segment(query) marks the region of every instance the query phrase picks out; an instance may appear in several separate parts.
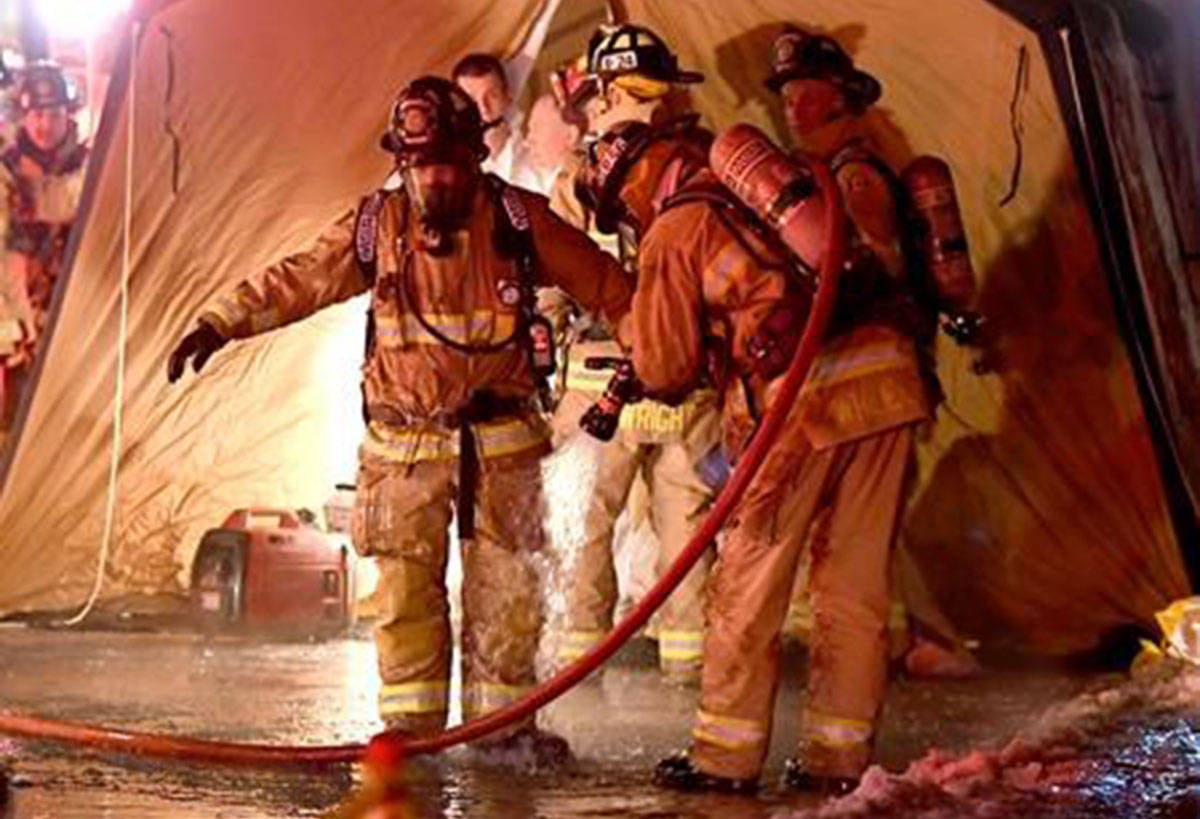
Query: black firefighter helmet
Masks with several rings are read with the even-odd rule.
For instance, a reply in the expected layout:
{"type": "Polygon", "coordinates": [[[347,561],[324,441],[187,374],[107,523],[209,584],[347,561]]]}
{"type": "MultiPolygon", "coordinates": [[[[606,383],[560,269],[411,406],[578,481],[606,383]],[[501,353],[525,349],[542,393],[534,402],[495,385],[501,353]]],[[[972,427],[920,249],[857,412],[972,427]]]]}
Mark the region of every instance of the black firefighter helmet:
{"type": "Polygon", "coordinates": [[[18,72],[15,100],[18,109],[22,114],[32,110],[63,107],[71,111],[76,110],[80,104],[74,85],[68,79],[59,65],[51,61],[40,60],[27,65],[18,72]]]}
{"type": "Polygon", "coordinates": [[[485,128],[476,102],[453,82],[440,77],[429,75],[416,79],[399,92],[392,106],[388,129],[381,139],[381,146],[394,154],[400,166],[462,161],[465,157],[476,164],[486,158],[489,153],[483,139],[485,128]]]}
{"type": "Polygon", "coordinates": [[[871,75],[856,68],[852,59],[839,43],[829,36],[812,34],[789,24],[773,41],[771,49],[771,73],[764,83],[771,90],[778,93],[788,81],[796,79],[813,79],[831,82],[842,91],[851,109],[856,113],[861,113],[880,98],[882,91],[880,83],[871,75]]]}
{"type": "Polygon", "coordinates": [[[677,56],[671,52],[664,40],[648,28],[631,24],[625,24],[614,27],[603,27],[594,34],[588,46],[588,73],[603,83],[621,75],[638,74],[649,79],[670,83],[690,84],[702,82],[704,78],[702,73],[679,69],[677,56]]]}

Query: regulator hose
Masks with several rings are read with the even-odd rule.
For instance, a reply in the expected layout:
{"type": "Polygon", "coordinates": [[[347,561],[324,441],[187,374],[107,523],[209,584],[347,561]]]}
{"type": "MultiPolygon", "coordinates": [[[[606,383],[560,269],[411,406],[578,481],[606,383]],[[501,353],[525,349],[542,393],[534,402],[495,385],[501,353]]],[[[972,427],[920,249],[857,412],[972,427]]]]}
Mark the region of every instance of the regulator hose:
{"type": "Polygon", "coordinates": [[[411,737],[387,731],[372,738],[370,745],[302,746],[237,743],[137,732],[43,719],[0,710],[0,734],[54,740],[138,755],[241,765],[324,764],[358,761],[369,750],[373,758],[401,759],[405,757],[435,753],[455,745],[476,740],[531,715],[573,687],[611,657],[643,625],[683,579],[716,536],[754,478],[785,421],[820,347],[834,305],[838,278],[845,256],[845,219],[838,188],[829,169],[819,163],[809,163],[823,198],[824,238],[817,289],[806,327],[787,370],[751,441],[705,519],[678,557],[639,603],[600,643],[512,704],[461,725],[427,737],[411,737]]]}

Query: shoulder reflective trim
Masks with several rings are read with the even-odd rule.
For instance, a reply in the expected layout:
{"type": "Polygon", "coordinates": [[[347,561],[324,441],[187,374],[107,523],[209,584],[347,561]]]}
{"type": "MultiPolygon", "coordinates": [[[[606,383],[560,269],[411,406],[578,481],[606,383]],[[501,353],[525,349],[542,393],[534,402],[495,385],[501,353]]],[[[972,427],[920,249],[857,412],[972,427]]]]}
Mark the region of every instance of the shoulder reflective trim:
{"type": "Polygon", "coordinates": [[[766,743],[768,734],[766,725],[755,721],[726,717],[711,714],[702,710],[698,710],[692,732],[694,738],[728,750],[738,751],[745,750],[757,750],[766,743]]]}
{"type": "Polygon", "coordinates": [[[381,687],[379,695],[379,711],[382,716],[407,714],[444,712],[448,710],[448,683],[441,681],[422,681],[413,683],[386,684],[381,687]]]}

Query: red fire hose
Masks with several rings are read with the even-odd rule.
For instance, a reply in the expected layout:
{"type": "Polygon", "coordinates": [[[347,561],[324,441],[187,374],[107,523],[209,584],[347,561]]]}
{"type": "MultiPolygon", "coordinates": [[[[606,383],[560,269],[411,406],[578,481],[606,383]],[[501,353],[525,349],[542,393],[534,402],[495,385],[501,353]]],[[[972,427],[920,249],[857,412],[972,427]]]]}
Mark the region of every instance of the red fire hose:
{"type": "MultiPolygon", "coordinates": [[[[567,691],[611,657],[646,621],[680,583],[718,533],[748,487],[777,436],[817,354],[834,302],[837,280],[845,254],[844,216],[836,183],[826,167],[813,162],[811,166],[824,199],[824,239],[817,290],[808,321],[790,365],[751,442],[701,526],[670,567],[632,611],[598,645],[509,706],[433,736],[411,739],[384,732],[371,741],[372,753],[392,758],[433,753],[479,738],[529,716],[567,691]]],[[[55,721],[0,710],[0,733],[90,746],[139,755],[236,764],[321,764],[357,761],[369,747],[359,743],[335,746],[295,746],[234,743],[129,731],[55,721]]]]}

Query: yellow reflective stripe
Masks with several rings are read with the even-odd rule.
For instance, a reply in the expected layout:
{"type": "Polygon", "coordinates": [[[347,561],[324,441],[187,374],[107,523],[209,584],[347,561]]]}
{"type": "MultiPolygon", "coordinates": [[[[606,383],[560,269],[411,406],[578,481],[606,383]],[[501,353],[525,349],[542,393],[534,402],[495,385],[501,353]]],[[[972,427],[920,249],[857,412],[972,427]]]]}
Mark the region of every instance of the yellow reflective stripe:
{"type": "Polygon", "coordinates": [[[810,391],[816,386],[825,386],[890,370],[900,369],[907,370],[912,367],[912,356],[910,352],[901,348],[895,341],[884,341],[849,350],[832,350],[823,354],[814,362],[812,371],[805,385],[805,392],[810,391]]]}
{"type": "Polygon", "coordinates": [[[746,277],[749,264],[749,259],[738,241],[731,239],[717,253],[708,264],[705,272],[702,276],[702,280],[712,283],[711,289],[716,293],[721,293],[735,280],[746,277]]]}
{"type": "Polygon", "coordinates": [[[767,741],[767,725],[754,721],[714,715],[699,709],[692,733],[694,738],[730,750],[739,750],[756,749],[767,741]]]}
{"type": "Polygon", "coordinates": [[[624,407],[618,426],[623,429],[660,433],[682,433],[688,408],[687,404],[674,407],[656,402],[644,401],[624,407]]]}
{"type": "MultiPolygon", "coordinates": [[[[422,314],[423,321],[439,333],[459,343],[493,343],[505,340],[511,336],[516,326],[516,315],[512,313],[500,313],[490,310],[475,310],[468,316],[464,314],[422,314]]],[[[444,343],[427,330],[418,317],[410,313],[404,313],[398,316],[376,314],[376,338],[385,346],[402,346],[406,343],[411,343],[437,346],[444,343]]]]}
{"type": "Polygon", "coordinates": [[[581,631],[568,631],[563,637],[557,652],[558,659],[574,659],[580,657],[600,642],[607,632],[601,631],[581,631]]]}
{"type": "Polygon", "coordinates": [[[424,681],[420,682],[382,685],[379,695],[379,708],[381,715],[428,713],[443,712],[447,710],[448,700],[448,684],[443,681],[424,681]]]}
{"type": "MultiPolygon", "coordinates": [[[[457,430],[452,431],[435,428],[416,429],[412,428],[395,428],[374,422],[368,425],[367,434],[363,442],[363,451],[402,463],[436,460],[453,460],[459,456],[459,434],[457,430]]],[[[516,454],[539,447],[549,440],[549,432],[545,425],[520,418],[497,422],[472,425],[483,458],[487,459],[516,454]]]]}
{"type": "Polygon", "coordinates": [[[368,426],[367,433],[362,445],[363,451],[377,456],[403,463],[413,463],[423,461],[452,460],[458,457],[458,449],[457,433],[451,433],[439,430],[413,431],[406,430],[401,433],[393,431],[381,424],[372,421],[368,426]]]}
{"type": "Polygon", "coordinates": [[[272,307],[258,312],[250,313],[249,318],[250,328],[252,333],[256,334],[277,328],[283,324],[283,317],[282,313],[278,308],[272,307]]]}
{"type": "Polygon", "coordinates": [[[541,444],[549,440],[549,431],[543,424],[529,424],[522,420],[513,420],[491,425],[480,425],[474,430],[484,458],[499,457],[516,453],[541,444]]]}
{"type": "Polygon", "coordinates": [[[532,686],[527,685],[521,686],[496,683],[488,683],[474,682],[463,687],[463,713],[469,716],[485,713],[510,705],[530,690],[532,686]]]}
{"type": "Polygon", "coordinates": [[[698,660],[702,657],[704,636],[702,631],[671,631],[661,630],[658,635],[659,643],[659,655],[661,659],[669,660],[688,661],[698,660]]]}
{"type": "Polygon", "coordinates": [[[831,748],[844,748],[864,745],[870,742],[873,732],[873,724],[867,721],[831,716],[808,710],[805,717],[805,733],[810,741],[831,748]]]}
{"type": "Polygon", "coordinates": [[[221,296],[214,303],[207,307],[202,315],[203,318],[216,319],[214,323],[221,332],[226,335],[232,335],[234,328],[246,317],[246,311],[239,306],[235,298],[231,296],[221,296]]]}
{"type": "Polygon", "coordinates": [[[581,363],[578,367],[574,366],[569,367],[566,382],[566,389],[598,394],[603,392],[612,376],[612,370],[591,370],[584,368],[581,363]]]}

